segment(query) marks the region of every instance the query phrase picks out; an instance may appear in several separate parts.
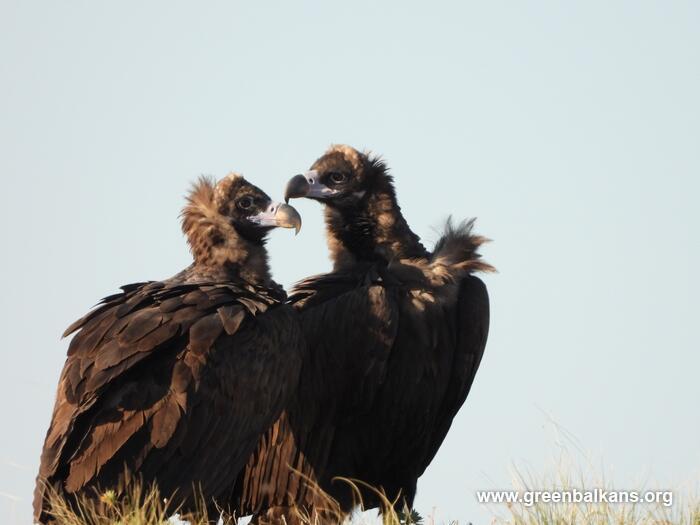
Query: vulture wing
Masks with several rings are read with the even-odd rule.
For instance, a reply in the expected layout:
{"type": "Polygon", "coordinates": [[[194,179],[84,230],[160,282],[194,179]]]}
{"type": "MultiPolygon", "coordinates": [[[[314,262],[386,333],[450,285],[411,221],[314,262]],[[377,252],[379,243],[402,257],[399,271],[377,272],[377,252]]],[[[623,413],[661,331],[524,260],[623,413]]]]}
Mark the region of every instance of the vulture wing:
{"type": "Polygon", "coordinates": [[[477,276],[469,275],[462,280],[456,305],[449,313],[455,317],[455,331],[454,350],[447,387],[438,412],[428,451],[422,466],[421,474],[430,463],[441,445],[458,411],[464,403],[470,390],[483,355],[488,337],[490,312],[488,294],[485,284],[477,276]]]}
{"type": "MultiPolygon", "coordinates": [[[[276,465],[290,465],[304,477],[314,480],[347,510],[352,507],[354,495],[346,484],[332,482],[335,476],[353,477],[385,490],[392,499],[401,494],[411,504],[417,480],[434,457],[470,389],[485,348],[489,318],[488,296],[483,281],[471,275],[460,275],[458,279],[449,278],[442,288],[430,279],[434,269],[399,263],[387,266],[369,265],[313,277],[298,284],[289,300],[299,310],[308,351],[295,407],[273,426],[246,469],[245,496],[246,512],[296,503],[315,508],[324,506],[315,493],[298,480],[300,476],[276,465]],[[274,472],[274,480],[264,473],[274,472]]],[[[375,493],[359,489],[367,507],[380,505],[375,493]]]]}
{"type": "Polygon", "coordinates": [[[328,462],[342,461],[342,457],[330,457],[337,429],[352,425],[359,414],[367,414],[372,408],[373,401],[387,371],[387,364],[398,327],[398,311],[392,290],[385,288],[379,274],[370,266],[363,272],[337,272],[309,278],[299,283],[289,301],[299,310],[308,353],[302,366],[301,379],[296,395],[283,415],[266,434],[248,463],[241,484],[240,509],[243,514],[256,513],[261,509],[298,504],[310,506],[318,494],[308,483],[308,479],[319,480],[327,472],[339,473],[341,468],[326,469],[328,462]]]}
{"type": "Polygon", "coordinates": [[[318,372],[325,371],[323,384],[318,385],[326,395],[333,395],[334,412],[341,422],[344,418],[342,414],[364,412],[370,409],[378,385],[383,382],[389,357],[397,335],[399,314],[396,290],[385,286],[387,274],[381,275],[373,265],[350,272],[336,272],[308,278],[297,285],[289,301],[300,311],[304,334],[309,347],[313,349],[308,366],[314,366],[318,372]]]}
{"type": "Polygon", "coordinates": [[[45,509],[46,485],[68,494],[90,487],[104,488],[125,485],[133,475],[147,482],[156,481],[164,495],[177,490],[178,497],[187,502],[195,485],[205,494],[223,498],[229,495],[237,475],[257,443],[259,436],[276,420],[296,384],[302,360],[300,334],[293,310],[263,289],[229,283],[182,284],[162,282],[151,282],[125,286],[122,293],[105,298],[101,305],[67,329],[65,336],[75,331],[59,384],[56,403],[44,446],[34,504],[37,519],[45,509]]]}

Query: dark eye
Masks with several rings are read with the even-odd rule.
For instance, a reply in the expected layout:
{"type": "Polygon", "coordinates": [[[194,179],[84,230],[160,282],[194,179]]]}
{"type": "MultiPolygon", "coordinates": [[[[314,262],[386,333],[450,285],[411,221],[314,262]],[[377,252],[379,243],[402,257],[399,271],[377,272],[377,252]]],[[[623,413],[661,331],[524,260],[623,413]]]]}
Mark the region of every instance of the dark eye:
{"type": "Polygon", "coordinates": [[[253,204],[253,199],[249,197],[242,197],[238,202],[238,206],[242,209],[246,209],[250,208],[253,204]]]}
{"type": "Polygon", "coordinates": [[[330,172],[329,175],[330,180],[335,183],[341,183],[345,181],[347,176],[343,173],[339,172],[330,172]]]}

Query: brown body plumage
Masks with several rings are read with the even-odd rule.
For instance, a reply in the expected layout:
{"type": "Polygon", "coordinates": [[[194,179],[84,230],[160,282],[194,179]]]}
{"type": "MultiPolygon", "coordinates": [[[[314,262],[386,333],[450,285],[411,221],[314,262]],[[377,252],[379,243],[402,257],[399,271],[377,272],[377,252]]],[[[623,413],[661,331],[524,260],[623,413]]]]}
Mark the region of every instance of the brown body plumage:
{"type": "MultiPolygon", "coordinates": [[[[432,252],[426,250],[403,217],[385,163],[346,146],[335,146],[313,164],[311,171],[290,180],[287,197],[309,197],[325,204],[326,225],[334,272],[306,279],[296,286],[289,300],[301,314],[304,335],[310,348],[303,366],[297,405],[271,429],[246,469],[245,511],[256,512],[260,522],[273,522],[296,504],[310,514],[322,513],[323,500],[298,478],[311,480],[339,501],[343,510],[348,512],[355,502],[351,489],[341,481],[332,481],[337,476],[358,479],[385,491],[389,498],[411,507],[418,479],[435,455],[471,386],[485,348],[489,319],[488,297],[484,283],[471,273],[493,269],[481,260],[477,249],[486,239],[472,234],[473,221],[454,226],[450,223],[432,252]],[[318,399],[316,406],[304,407],[304,399],[318,399]],[[276,491],[282,478],[287,492],[276,491]],[[261,458],[271,464],[261,467],[261,458]]],[[[372,491],[363,491],[364,504],[371,508],[379,503],[372,491]]]]}
{"type": "Polygon", "coordinates": [[[66,330],[65,336],[75,332],[59,383],[55,407],[42,454],[34,501],[35,519],[43,523],[52,520],[46,492],[53,489],[70,500],[77,495],[94,496],[101,489],[123,490],[136,480],[157,484],[163,495],[175,494],[186,510],[194,504],[193,491],[199,488],[207,503],[228,505],[237,477],[261,435],[279,416],[297,384],[303,352],[296,315],[284,302],[285,292],[271,280],[264,245],[265,234],[272,226],[299,227],[301,221],[292,207],[273,203],[266,194],[237,175],[230,175],[218,183],[203,178],[194,186],[182,215],[182,225],[195,259],[191,266],[169,280],[125,285],[121,293],[105,298],[100,305],[66,330]]]}

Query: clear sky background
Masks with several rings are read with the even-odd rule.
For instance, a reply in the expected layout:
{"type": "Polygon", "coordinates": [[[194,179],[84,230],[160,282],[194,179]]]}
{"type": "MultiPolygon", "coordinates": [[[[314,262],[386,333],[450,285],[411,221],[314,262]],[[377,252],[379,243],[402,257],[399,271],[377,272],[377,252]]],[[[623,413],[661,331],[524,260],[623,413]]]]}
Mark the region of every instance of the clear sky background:
{"type": "MultiPolygon", "coordinates": [[[[330,143],[346,143],[383,154],[396,177],[398,197],[410,225],[430,245],[446,216],[478,217],[477,230],[495,240],[483,253],[501,272],[485,277],[492,299],[492,327],[486,354],[472,391],[435,461],[419,482],[417,508],[427,514],[435,506],[438,519],[484,522],[490,514],[473,499],[475,489],[508,488],[512,462],[543,472],[556,451],[550,418],[568,430],[607,470],[620,488],[637,488],[644,479],[661,486],[683,486],[700,474],[699,368],[700,227],[700,4],[692,1],[465,2],[192,2],[0,1],[0,155],[2,243],[0,313],[2,336],[0,379],[0,513],[3,523],[27,523],[39,457],[67,344],[59,339],[62,329],[122,283],[169,277],[190,263],[177,218],[189,183],[202,173],[220,177],[235,169],[278,198],[288,178],[308,167],[330,143]]],[[[297,239],[288,231],[275,231],[269,244],[274,275],[284,285],[329,268],[320,207],[313,202],[298,202],[305,226],[297,239]]]]}

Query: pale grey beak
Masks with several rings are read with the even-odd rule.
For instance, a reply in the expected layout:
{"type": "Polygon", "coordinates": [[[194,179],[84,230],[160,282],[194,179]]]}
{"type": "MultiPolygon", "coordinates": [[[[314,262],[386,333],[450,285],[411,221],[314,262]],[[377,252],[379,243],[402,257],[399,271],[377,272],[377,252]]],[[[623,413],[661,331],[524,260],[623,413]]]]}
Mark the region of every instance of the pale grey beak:
{"type": "Polygon", "coordinates": [[[302,223],[301,217],[295,208],[285,203],[271,202],[265,211],[249,217],[250,221],[261,226],[291,228],[295,228],[295,236],[300,231],[302,223]]]}
{"type": "Polygon", "coordinates": [[[316,170],[312,170],[303,174],[297,175],[288,182],[285,192],[285,202],[288,202],[290,198],[298,198],[302,197],[319,199],[323,200],[339,192],[319,182],[319,175],[316,170]]]}

